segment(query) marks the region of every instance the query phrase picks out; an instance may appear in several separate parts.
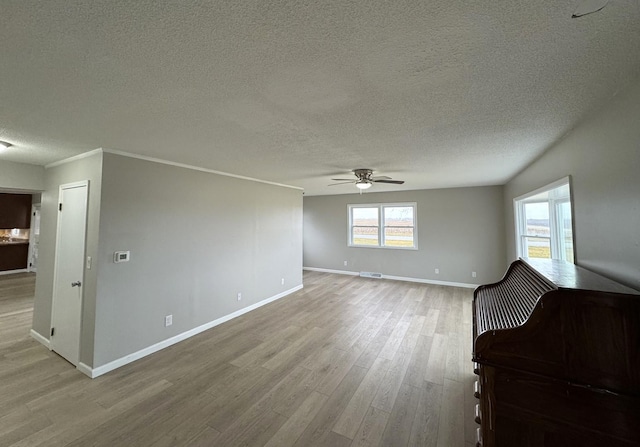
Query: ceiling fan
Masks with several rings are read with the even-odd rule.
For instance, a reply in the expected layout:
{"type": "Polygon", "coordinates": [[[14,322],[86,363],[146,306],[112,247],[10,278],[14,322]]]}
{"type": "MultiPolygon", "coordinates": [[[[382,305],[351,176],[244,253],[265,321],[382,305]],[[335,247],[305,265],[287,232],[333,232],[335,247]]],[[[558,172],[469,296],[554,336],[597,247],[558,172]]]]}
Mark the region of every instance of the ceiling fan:
{"type": "Polygon", "coordinates": [[[330,179],[339,182],[328,185],[328,186],[332,186],[350,183],[354,183],[358,189],[363,190],[370,188],[373,183],[404,184],[404,181],[398,180],[394,180],[387,176],[373,176],[373,170],[369,169],[361,169],[352,170],[357,179],[330,179]]]}

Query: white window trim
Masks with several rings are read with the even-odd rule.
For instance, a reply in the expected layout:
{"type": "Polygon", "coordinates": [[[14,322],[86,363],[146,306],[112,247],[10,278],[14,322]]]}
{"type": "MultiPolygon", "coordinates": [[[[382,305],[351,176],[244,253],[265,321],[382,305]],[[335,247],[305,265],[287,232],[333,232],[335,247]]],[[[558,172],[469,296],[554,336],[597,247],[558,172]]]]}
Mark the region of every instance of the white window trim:
{"type": "Polygon", "coordinates": [[[400,250],[418,250],[418,231],[417,208],[417,202],[400,202],[396,203],[371,203],[347,204],[348,222],[347,234],[348,247],[359,248],[385,249],[400,250]],[[413,207],[413,247],[406,247],[390,246],[384,245],[384,234],[383,209],[387,207],[404,207],[413,207]],[[378,245],[362,245],[354,244],[352,240],[352,208],[378,208],[378,245]]]}
{"type": "MultiPolygon", "coordinates": [[[[574,225],[574,221],[572,201],[572,187],[570,175],[562,178],[528,193],[524,194],[513,199],[516,246],[518,257],[526,257],[524,238],[530,235],[526,235],[526,223],[524,220],[524,205],[527,203],[544,203],[548,201],[535,200],[527,201],[528,198],[533,197],[539,194],[552,190],[561,186],[568,185],[569,189],[569,198],[549,201],[555,206],[549,206],[549,221],[552,229],[557,227],[558,223],[555,205],[562,202],[569,202],[572,213],[572,228],[574,225]]],[[[537,236],[534,237],[550,239],[551,259],[561,259],[553,256],[561,252],[561,245],[558,234],[554,237],[537,236]]],[[[575,263],[575,238],[574,236],[573,249],[573,257],[575,263]]],[[[574,227],[571,233],[575,235],[574,227]]]]}
{"type": "Polygon", "coordinates": [[[551,183],[524,194],[515,198],[514,199],[514,203],[518,201],[524,200],[528,198],[550,190],[568,184],[571,192],[571,188],[570,175],[562,178],[551,183]]]}

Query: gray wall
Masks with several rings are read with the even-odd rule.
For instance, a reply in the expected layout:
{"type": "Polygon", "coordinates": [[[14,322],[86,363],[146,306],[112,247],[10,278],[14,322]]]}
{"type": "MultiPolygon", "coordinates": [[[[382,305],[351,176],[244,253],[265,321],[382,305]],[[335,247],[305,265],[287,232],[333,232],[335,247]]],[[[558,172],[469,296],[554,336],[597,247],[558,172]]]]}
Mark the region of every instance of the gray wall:
{"type": "MultiPolygon", "coordinates": [[[[86,242],[86,254],[95,258],[97,253],[98,245],[102,166],[102,153],[97,153],[91,156],[50,168],[45,171],[45,184],[46,188],[41,197],[41,221],[39,245],[38,271],[36,277],[36,285],[33,320],[33,329],[48,340],[51,324],[51,317],[57,226],[59,187],[61,185],[89,179],[89,191],[86,242]]],[[[93,355],[93,340],[94,330],[97,269],[85,270],[83,285],[83,319],[81,329],[80,361],[90,365],[93,355]]]]}
{"type": "Polygon", "coordinates": [[[4,161],[0,161],[0,189],[18,190],[37,191],[41,191],[45,189],[45,169],[41,166],[4,161]]]}
{"type": "Polygon", "coordinates": [[[100,246],[96,261],[100,273],[98,277],[94,359],[89,365],[97,367],[256,303],[302,284],[302,191],[104,153],[101,209],[100,246]],[[112,262],[115,250],[131,250],[131,262],[117,264],[112,262]],[[173,314],[173,326],[164,328],[164,316],[173,314]],[[237,292],[242,292],[242,301],[237,301],[237,292]]]}
{"type": "Polygon", "coordinates": [[[506,269],[505,252],[503,195],[502,186],[488,187],[409,191],[390,193],[372,193],[329,196],[312,196],[304,198],[304,267],[361,272],[366,271],[380,272],[386,275],[470,284],[478,284],[496,281],[502,277],[506,269]],[[391,202],[417,202],[418,212],[418,250],[403,250],[347,247],[348,229],[347,205],[361,203],[386,203],[391,202]],[[477,271],[477,278],[471,278],[471,271],[477,271]],[[435,268],[439,268],[440,275],[434,273],[435,268]]]}
{"type": "Polygon", "coordinates": [[[509,182],[505,187],[505,200],[507,239],[507,257],[515,260],[516,252],[514,231],[513,198],[538,188],[567,175],[571,175],[573,190],[576,263],[634,288],[640,290],[640,82],[628,90],[621,92],[603,109],[593,114],[541,157],[509,182]]]}

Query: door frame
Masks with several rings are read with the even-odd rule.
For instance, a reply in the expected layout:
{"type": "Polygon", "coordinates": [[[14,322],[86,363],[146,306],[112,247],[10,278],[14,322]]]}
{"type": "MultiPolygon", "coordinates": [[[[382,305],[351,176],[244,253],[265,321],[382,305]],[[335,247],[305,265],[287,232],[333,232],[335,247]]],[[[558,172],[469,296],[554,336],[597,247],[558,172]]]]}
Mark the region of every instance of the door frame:
{"type": "MultiPolygon", "coordinates": [[[[37,272],[37,264],[34,269],[31,263],[33,256],[34,249],[35,231],[35,216],[36,210],[41,213],[41,203],[32,204],[31,209],[31,220],[30,231],[29,244],[28,257],[27,272],[37,272]]],[[[40,230],[38,227],[38,231],[40,230]]]]}
{"type": "Polygon", "coordinates": [[[56,224],[56,236],[54,262],[53,287],[52,292],[52,299],[49,334],[49,349],[54,351],[54,343],[51,337],[51,330],[54,326],[54,316],[56,304],[59,269],[59,250],[61,227],[60,223],[61,215],[58,210],[58,207],[61,202],[63,190],[81,187],[86,187],[87,201],[86,199],[85,222],[85,233],[83,242],[83,259],[81,276],[80,280],[82,283],[80,290],[81,295],[80,304],[80,315],[78,345],[78,360],[75,366],[77,369],[81,363],[80,360],[81,355],[83,320],[82,315],[84,307],[85,287],[85,283],[84,278],[85,274],[84,261],[86,258],[86,233],[89,214],[89,191],[90,193],[89,179],[76,182],[68,183],[60,185],[56,205],[56,211],[57,215],[56,224]]]}

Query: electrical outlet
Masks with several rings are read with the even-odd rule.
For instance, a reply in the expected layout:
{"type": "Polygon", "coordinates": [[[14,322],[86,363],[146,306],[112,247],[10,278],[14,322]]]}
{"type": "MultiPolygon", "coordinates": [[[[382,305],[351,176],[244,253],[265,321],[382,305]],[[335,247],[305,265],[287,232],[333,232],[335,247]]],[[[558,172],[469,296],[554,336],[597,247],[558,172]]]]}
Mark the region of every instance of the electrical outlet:
{"type": "Polygon", "coordinates": [[[165,316],[165,327],[171,326],[172,324],[172,315],[169,315],[165,316]]]}
{"type": "Polygon", "coordinates": [[[436,268],[435,270],[435,274],[439,274],[439,268],[436,268]]]}
{"type": "Polygon", "coordinates": [[[471,274],[473,278],[476,278],[477,276],[476,272],[474,270],[471,274]]]}
{"type": "Polygon", "coordinates": [[[242,294],[239,292],[237,295],[237,299],[239,302],[242,298],[242,294]]]}
{"type": "Polygon", "coordinates": [[[281,285],[284,285],[285,283],[285,278],[281,278],[281,285]]]}
{"type": "Polygon", "coordinates": [[[347,260],[344,261],[344,266],[347,266],[348,264],[347,260]]]}

